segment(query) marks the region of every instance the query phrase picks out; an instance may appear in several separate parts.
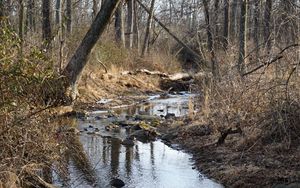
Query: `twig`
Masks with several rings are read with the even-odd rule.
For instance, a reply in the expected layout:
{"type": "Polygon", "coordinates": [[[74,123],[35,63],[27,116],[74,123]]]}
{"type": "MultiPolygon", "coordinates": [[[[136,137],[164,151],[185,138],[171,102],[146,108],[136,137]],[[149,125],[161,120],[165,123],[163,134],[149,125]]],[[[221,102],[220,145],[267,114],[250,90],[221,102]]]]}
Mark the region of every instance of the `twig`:
{"type": "Polygon", "coordinates": [[[105,71],[105,73],[108,73],[108,70],[106,65],[100,60],[98,55],[97,54],[96,59],[98,62],[99,63],[102,65],[105,71]]]}
{"type": "Polygon", "coordinates": [[[282,57],[284,56],[280,55],[288,49],[292,47],[296,47],[300,45],[298,44],[294,44],[290,45],[281,50],[276,57],[269,61],[253,69],[248,72],[247,72],[242,75],[243,77],[248,75],[260,69],[265,66],[267,67],[271,64],[277,61],[278,60],[284,58],[282,57]]]}
{"type": "Polygon", "coordinates": [[[265,66],[267,66],[267,67],[271,64],[277,61],[278,60],[283,58],[283,56],[278,56],[274,58],[270,61],[261,65],[260,65],[257,67],[248,72],[247,72],[242,75],[243,77],[252,73],[260,69],[265,66]]]}
{"type": "Polygon", "coordinates": [[[293,68],[290,73],[287,80],[286,81],[286,85],[285,83],[286,87],[286,98],[289,99],[288,86],[290,80],[293,73],[296,71],[298,65],[299,67],[300,63],[300,60],[297,65],[293,67],[293,68]]]}

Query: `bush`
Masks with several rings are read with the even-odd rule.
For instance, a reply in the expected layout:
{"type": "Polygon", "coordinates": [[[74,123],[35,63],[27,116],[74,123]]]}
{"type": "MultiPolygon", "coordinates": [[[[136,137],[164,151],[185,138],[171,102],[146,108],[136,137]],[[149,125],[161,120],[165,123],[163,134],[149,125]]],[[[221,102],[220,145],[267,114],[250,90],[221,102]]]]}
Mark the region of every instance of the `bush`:
{"type": "Polygon", "coordinates": [[[297,58],[292,50],[284,54],[284,61],[276,62],[277,64],[264,68],[242,78],[230,67],[228,66],[227,62],[222,65],[222,70],[221,82],[216,82],[214,86],[204,89],[207,94],[203,98],[205,102],[202,112],[206,117],[206,121],[210,121],[213,126],[216,133],[229,128],[240,127],[244,132],[247,142],[244,143],[249,147],[256,143],[261,143],[261,145],[280,143],[286,148],[295,147],[299,146],[300,140],[300,81],[295,64],[297,58]]]}

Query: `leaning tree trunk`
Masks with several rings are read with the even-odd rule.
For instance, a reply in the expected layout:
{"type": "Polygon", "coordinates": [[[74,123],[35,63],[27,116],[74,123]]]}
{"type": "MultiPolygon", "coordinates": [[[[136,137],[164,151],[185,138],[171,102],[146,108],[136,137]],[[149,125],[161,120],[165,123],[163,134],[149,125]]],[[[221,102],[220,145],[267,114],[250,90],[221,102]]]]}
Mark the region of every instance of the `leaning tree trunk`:
{"type": "Polygon", "coordinates": [[[77,82],[80,77],[82,71],[86,64],[88,60],[89,55],[92,49],[104,31],[111,18],[114,13],[115,9],[118,5],[121,0],[109,0],[105,1],[101,10],[97,15],[90,27],[90,28],[81,42],[81,43],[74,54],[69,62],[63,72],[63,76],[64,74],[66,78],[66,87],[68,88],[72,87],[72,91],[71,96],[73,100],[77,97],[73,95],[76,94],[77,84],[77,82]]]}
{"type": "Polygon", "coordinates": [[[245,59],[246,47],[247,33],[246,35],[247,27],[247,12],[248,0],[241,0],[241,7],[240,24],[239,41],[239,57],[237,65],[240,75],[243,75],[245,70],[245,59]]]}
{"type": "Polygon", "coordinates": [[[146,30],[145,34],[144,45],[143,43],[142,53],[142,57],[146,55],[144,54],[148,51],[148,47],[150,38],[150,33],[152,26],[152,21],[154,13],[154,8],[155,0],[152,0],[151,2],[150,13],[148,17],[146,30]]]}
{"type": "Polygon", "coordinates": [[[123,3],[120,3],[115,13],[115,37],[116,41],[119,46],[125,47],[125,42],[124,19],[123,7],[123,3]]]}
{"type": "Polygon", "coordinates": [[[42,34],[44,42],[44,48],[46,48],[46,49],[50,47],[51,39],[51,30],[50,13],[50,0],[43,0],[42,5],[42,18],[43,16],[42,23],[42,34]]]}
{"type": "Polygon", "coordinates": [[[92,14],[93,18],[95,18],[97,14],[98,10],[98,0],[93,0],[93,4],[92,8],[93,12],[92,14]]]}

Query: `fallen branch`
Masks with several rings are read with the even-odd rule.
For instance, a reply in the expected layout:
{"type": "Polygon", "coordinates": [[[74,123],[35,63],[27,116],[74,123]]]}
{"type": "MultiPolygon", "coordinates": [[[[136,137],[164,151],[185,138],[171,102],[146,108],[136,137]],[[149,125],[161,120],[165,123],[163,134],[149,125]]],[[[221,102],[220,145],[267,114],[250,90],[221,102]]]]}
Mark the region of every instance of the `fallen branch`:
{"type": "Polygon", "coordinates": [[[157,75],[162,77],[166,77],[170,76],[166,73],[165,73],[158,71],[150,71],[146,69],[140,69],[135,72],[137,73],[144,73],[148,75],[157,75]]]}
{"type": "Polygon", "coordinates": [[[274,58],[270,61],[258,66],[258,67],[255,68],[250,71],[243,74],[242,76],[245,76],[250,74],[262,68],[263,67],[267,66],[267,67],[278,60],[283,58],[283,56],[278,56],[274,58]]]}
{"type": "Polygon", "coordinates": [[[158,71],[150,71],[146,69],[138,69],[140,70],[132,71],[125,71],[120,74],[123,75],[136,75],[142,73],[143,73],[147,75],[157,75],[161,77],[168,77],[170,76],[166,73],[165,73],[158,71]]]}
{"type": "Polygon", "coordinates": [[[101,66],[102,64],[103,69],[104,67],[105,73],[108,73],[108,70],[105,64],[99,59],[98,54],[96,58],[96,59],[101,66]]]}
{"type": "Polygon", "coordinates": [[[241,128],[237,127],[239,128],[234,129],[230,128],[222,132],[221,131],[221,135],[216,144],[218,146],[224,143],[226,138],[227,138],[228,135],[233,134],[238,134],[236,133],[242,134],[242,132],[241,128]]]}

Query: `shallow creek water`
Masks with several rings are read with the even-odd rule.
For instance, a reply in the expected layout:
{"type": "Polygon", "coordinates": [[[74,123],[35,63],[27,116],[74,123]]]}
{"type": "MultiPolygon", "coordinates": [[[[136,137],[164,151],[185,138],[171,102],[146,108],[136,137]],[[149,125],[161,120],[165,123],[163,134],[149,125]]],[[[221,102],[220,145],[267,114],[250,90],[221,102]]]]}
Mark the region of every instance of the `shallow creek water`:
{"type": "MultiPolygon", "coordinates": [[[[112,178],[118,178],[124,181],[126,188],[221,188],[222,186],[204,176],[193,168],[193,162],[190,155],[182,151],[169,147],[159,140],[148,143],[144,143],[136,141],[134,147],[128,147],[121,144],[121,142],[128,134],[125,128],[118,131],[106,131],[104,127],[116,119],[115,117],[107,118],[99,118],[99,116],[103,116],[107,113],[104,111],[91,112],[87,120],[76,120],[78,125],[78,130],[86,130],[79,135],[79,140],[82,148],[86,156],[85,162],[80,166],[74,160],[70,159],[68,163],[68,181],[62,181],[56,173],[53,173],[54,182],[61,187],[111,187],[110,182],[112,178]],[[89,134],[90,129],[95,129],[99,129],[99,134],[89,134]],[[86,166],[87,170],[83,170],[81,166],[86,166]]],[[[194,96],[183,92],[181,95],[172,95],[166,99],[159,99],[157,95],[150,97],[146,105],[140,105],[133,107],[117,108],[113,110],[119,115],[118,119],[124,119],[130,115],[143,114],[164,116],[170,113],[175,114],[175,116],[183,116],[189,113],[188,103],[194,96]]]]}

